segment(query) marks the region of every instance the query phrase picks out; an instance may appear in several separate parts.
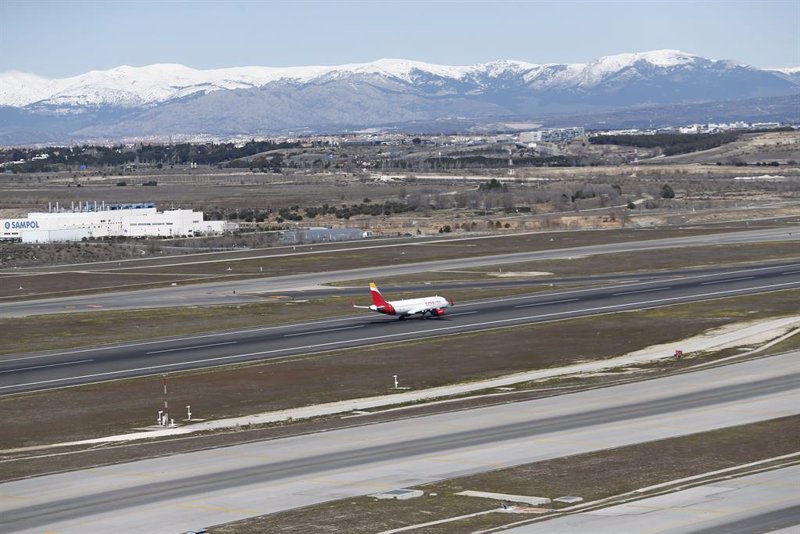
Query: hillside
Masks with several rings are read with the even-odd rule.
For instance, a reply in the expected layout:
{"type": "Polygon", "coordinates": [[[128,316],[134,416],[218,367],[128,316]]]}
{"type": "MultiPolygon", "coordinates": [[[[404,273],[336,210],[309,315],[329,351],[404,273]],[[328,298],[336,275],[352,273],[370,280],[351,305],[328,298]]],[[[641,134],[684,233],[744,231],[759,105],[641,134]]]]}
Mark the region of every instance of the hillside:
{"type": "Polygon", "coordinates": [[[744,120],[758,109],[771,109],[768,119],[760,111],[759,120],[798,120],[798,78],[783,71],[761,70],[729,61],[715,60],[671,50],[605,56],[587,64],[535,64],[505,60],[470,66],[444,66],[406,60],[382,60],[364,64],[283,68],[247,67],[201,71],[178,65],[125,66],[54,81],[26,73],[10,72],[0,74],[0,142],[11,144],[43,142],[72,142],[132,139],[225,139],[258,135],[340,132],[371,128],[413,132],[472,129],[509,121],[557,122],[567,117],[575,125],[592,126],[603,121],[598,114],[626,111],[633,121],[677,120],[676,107],[697,106],[705,121],[744,120]],[[765,105],[730,104],[748,99],[762,99],[765,105]],[[772,105],[772,99],[790,99],[772,105]]]}

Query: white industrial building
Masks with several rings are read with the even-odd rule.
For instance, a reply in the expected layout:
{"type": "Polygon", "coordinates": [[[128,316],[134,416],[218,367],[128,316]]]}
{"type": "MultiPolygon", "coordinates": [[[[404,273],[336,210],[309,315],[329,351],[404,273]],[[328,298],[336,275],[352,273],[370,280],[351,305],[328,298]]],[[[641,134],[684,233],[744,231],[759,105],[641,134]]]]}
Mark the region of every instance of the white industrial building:
{"type": "Polygon", "coordinates": [[[154,204],[150,203],[132,204],[122,204],[89,203],[67,211],[57,209],[46,212],[32,212],[25,218],[0,220],[0,240],[14,240],[29,243],[42,243],[72,241],[79,241],[84,239],[114,237],[175,237],[217,234],[234,229],[238,226],[224,221],[205,221],[203,212],[186,209],[177,209],[158,212],[154,204]]]}

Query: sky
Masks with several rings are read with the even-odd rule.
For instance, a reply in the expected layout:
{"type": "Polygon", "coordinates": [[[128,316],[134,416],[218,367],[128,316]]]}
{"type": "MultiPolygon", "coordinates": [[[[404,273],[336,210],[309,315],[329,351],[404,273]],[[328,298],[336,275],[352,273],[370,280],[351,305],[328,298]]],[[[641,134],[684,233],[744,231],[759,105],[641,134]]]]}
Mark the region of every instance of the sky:
{"type": "Polygon", "coordinates": [[[0,0],[0,72],[15,70],[57,79],[124,65],[141,66],[159,63],[178,63],[199,69],[251,66],[274,67],[363,63],[383,58],[400,58],[447,65],[470,65],[502,59],[539,63],[588,63],[604,55],[665,49],[675,49],[713,59],[727,59],[761,68],[800,67],[800,0],[695,0],[515,1],[369,0],[361,1],[163,0],[0,0]]]}

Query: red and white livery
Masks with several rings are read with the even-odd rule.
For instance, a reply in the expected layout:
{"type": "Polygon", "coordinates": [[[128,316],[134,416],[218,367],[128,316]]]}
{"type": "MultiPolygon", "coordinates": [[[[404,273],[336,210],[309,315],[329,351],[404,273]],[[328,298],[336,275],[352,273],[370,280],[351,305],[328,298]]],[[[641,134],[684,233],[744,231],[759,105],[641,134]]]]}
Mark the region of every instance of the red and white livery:
{"type": "Polygon", "coordinates": [[[407,317],[419,314],[423,320],[426,316],[435,317],[442,317],[445,313],[445,309],[453,304],[445,298],[440,296],[434,296],[402,300],[390,301],[385,300],[381,294],[375,283],[370,283],[370,287],[373,305],[367,306],[362,306],[354,305],[355,308],[369,309],[384,314],[398,316],[401,321],[407,317]]]}

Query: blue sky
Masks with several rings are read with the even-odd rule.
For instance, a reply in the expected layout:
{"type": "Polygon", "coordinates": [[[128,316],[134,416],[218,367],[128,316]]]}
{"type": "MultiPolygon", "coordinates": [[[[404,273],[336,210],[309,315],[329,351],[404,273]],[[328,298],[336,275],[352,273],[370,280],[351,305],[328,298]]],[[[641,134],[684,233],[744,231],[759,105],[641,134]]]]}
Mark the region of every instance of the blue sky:
{"type": "Polygon", "coordinates": [[[585,63],[603,55],[670,48],[715,59],[728,59],[762,68],[800,66],[800,0],[636,1],[399,1],[190,1],[120,0],[96,1],[0,0],[0,71],[18,70],[56,78],[125,65],[140,66],[157,63],[178,63],[201,69],[251,65],[270,66],[325,65],[367,62],[382,58],[400,58],[452,65],[468,65],[500,59],[513,59],[537,63],[585,63]]]}

